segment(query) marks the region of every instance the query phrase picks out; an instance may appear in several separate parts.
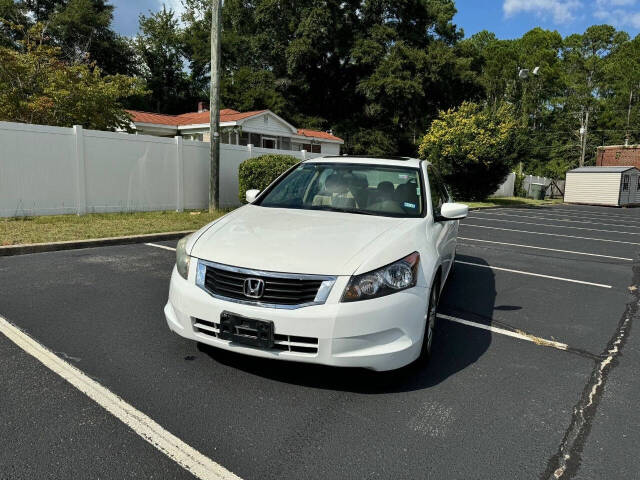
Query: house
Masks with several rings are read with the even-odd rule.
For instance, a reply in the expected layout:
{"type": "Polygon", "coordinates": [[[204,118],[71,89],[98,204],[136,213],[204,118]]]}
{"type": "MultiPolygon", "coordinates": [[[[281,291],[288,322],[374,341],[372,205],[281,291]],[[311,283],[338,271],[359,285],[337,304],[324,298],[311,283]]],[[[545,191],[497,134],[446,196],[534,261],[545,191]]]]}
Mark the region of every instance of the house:
{"type": "MultiPolygon", "coordinates": [[[[298,151],[305,150],[311,153],[331,155],[339,155],[344,141],[330,132],[296,128],[278,115],[269,110],[242,112],[224,108],[220,113],[221,142],[225,144],[240,145],[252,145],[263,148],[290,151],[298,151]]],[[[149,135],[168,137],[181,136],[189,140],[210,141],[210,118],[209,111],[204,109],[201,103],[197,112],[174,115],[159,114],[130,110],[126,111],[132,116],[132,127],[137,133],[149,135]]]]}
{"type": "Polygon", "coordinates": [[[604,146],[598,147],[596,162],[596,166],[602,167],[617,166],[633,166],[640,169],[640,146],[636,145],[631,146],[619,145],[614,145],[612,146],[604,146]]]}
{"type": "Polygon", "coordinates": [[[565,192],[564,201],[568,203],[616,206],[636,205],[640,203],[640,170],[632,166],[610,166],[606,167],[583,167],[569,171],[566,176],[565,192]]]}

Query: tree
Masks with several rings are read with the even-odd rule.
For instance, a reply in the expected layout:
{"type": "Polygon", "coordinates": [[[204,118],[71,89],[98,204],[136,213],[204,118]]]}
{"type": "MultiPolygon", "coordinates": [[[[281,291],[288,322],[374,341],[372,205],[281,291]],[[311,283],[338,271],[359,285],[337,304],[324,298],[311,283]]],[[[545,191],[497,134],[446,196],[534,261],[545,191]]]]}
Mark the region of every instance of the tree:
{"type": "Polygon", "coordinates": [[[615,49],[628,40],[628,35],[622,32],[618,32],[611,25],[596,25],[588,28],[583,35],[572,35],[566,38],[562,56],[564,66],[565,82],[567,87],[565,108],[575,114],[579,121],[579,127],[582,133],[579,165],[583,167],[589,141],[589,130],[599,109],[602,98],[605,68],[608,57],[615,49]]]}
{"type": "Polygon", "coordinates": [[[473,50],[473,54],[480,66],[480,70],[477,81],[484,91],[484,97],[489,105],[497,106],[506,100],[515,100],[508,95],[513,93],[513,86],[517,81],[517,73],[519,61],[516,41],[510,40],[500,40],[492,33],[485,30],[477,33],[462,43],[473,50]]]}
{"type": "Polygon", "coordinates": [[[0,46],[18,48],[18,42],[25,27],[28,23],[27,11],[24,6],[11,0],[0,0],[0,46]]]}
{"type": "MultiPolygon", "coordinates": [[[[401,0],[351,1],[329,0],[325,2],[272,0],[226,0],[223,11],[222,60],[225,85],[238,85],[252,77],[251,84],[265,89],[265,95],[243,95],[241,89],[227,88],[224,97],[225,106],[240,109],[240,105],[284,110],[288,120],[302,127],[332,129],[347,140],[346,150],[351,153],[375,152],[416,154],[418,137],[442,108],[449,108],[478,93],[470,58],[464,49],[455,49],[463,33],[452,23],[455,10],[452,0],[401,0]]],[[[209,55],[210,8],[208,0],[186,0],[184,42],[193,84],[203,84],[207,78],[209,55]]]]}
{"type": "Polygon", "coordinates": [[[640,35],[631,41],[623,43],[609,58],[604,71],[607,88],[604,92],[603,113],[603,125],[609,126],[606,137],[617,143],[624,142],[628,144],[640,142],[640,113],[637,100],[640,95],[640,35]]]}
{"type": "Polygon", "coordinates": [[[276,80],[274,75],[271,71],[265,70],[253,70],[248,67],[242,67],[223,78],[222,85],[221,101],[223,105],[233,105],[234,108],[240,111],[249,111],[265,109],[269,109],[280,115],[286,114],[286,102],[283,96],[276,88],[276,80]]]}
{"type": "Polygon", "coordinates": [[[121,75],[103,76],[99,68],[87,64],[69,65],[62,60],[60,48],[51,46],[44,42],[44,25],[37,24],[27,32],[24,39],[20,41],[20,50],[0,46],[0,120],[60,126],[82,125],[87,128],[103,130],[128,129],[130,119],[122,107],[121,101],[130,96],[145,92],[139,80],[121,75]]]}
{"type": "Polygon", "coordinates": [[[29,12],[35,22],[45,23],[50,17],[58,6],[64,3],[64,1],[58,0],[23,0],[18,3],[25,7],[29,12]]]}
{"type": "Polygon", "coordinates": [[[135,73],[135,65],[133,61],[133,55],[129,42],[118,35],[111,28],[114,7],[105,0],[66,0],[57,4],[55,11],[48,18],[48,30],[53,40],[54,44],[60,47],[63,57],[72,63],[96,62],[103,72],[110,74],[122,73],[127,74],[135,73]]]}
{"type": "Polygon", "coordinates": [[[455,196],[463,200],[483,200],[496,191],[508,173],[511,166],[510,155],[513,151],[514,138],[518,127],[512,106],[504,104],[495,109],[485,108],[473,103],[465,102],[456,110],[442,111],[422,140],[419,151],[421,157],[429,160],[439,169],[445,180],[452,188],[455,196]]]}
{"type": "Polygon", "coordinates": [[[182,49],[181,33],[174,12],[163,7],[161,11],[145,16],[140,16],[140,30],[135,42],[135,48],[140,60],[141,73],[146,82],[151,94],[145,101],[149,103],[152,110],[164,113],[184,113],[185,105],[195,104],[196,100],[190,96],[189,91],[188,77],[184,71],[184,63],[185,59],[182,49]]]}

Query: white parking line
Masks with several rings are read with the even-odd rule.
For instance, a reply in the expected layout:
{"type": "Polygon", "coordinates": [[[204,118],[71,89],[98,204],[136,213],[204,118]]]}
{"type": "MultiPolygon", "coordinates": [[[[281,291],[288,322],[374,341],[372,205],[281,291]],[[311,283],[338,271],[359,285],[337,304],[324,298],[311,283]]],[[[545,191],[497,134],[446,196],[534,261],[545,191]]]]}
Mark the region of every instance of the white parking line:
{"type": "Polygon", "coordinates": [[[171,251],[176,251],[176,248],[171,247],[157,244],[151,243],[145,243],[145,245],[153,247],[171,251]]]}
{"type": "Polygon", "coordinates": [[[177,463],[196,477],[202,480],[240,480],[240,478],[173,435],[146,415],[129,404],[75,367],[66,362],[45,347],[0,316],[0,332],[28,354],[35,358],[52,371],[64,379],[121,421],[147,442],[177,463]]]}
{"type": "Polygon", "coordinates": [[[571,220],[568,218],[550,218],[547,216],[523,215],[515,215],[503,213],[497,213],[486,211],[478,211],[476,212],[472,212],[474,217],[480,218],[486,215],[501,216],[520,218],[528,218],[559,222],[572,223],[606,226],[623,227],[640,229],[640,225],[637,226],[633,225],[628,225],[616,223],[617,224],[607,223],[594,223],[593,220],[589,221],[585,220],[571,220]],[[478,214],[483,214],[479,216],[478,214]]]}
{"type": "Polygon", "coordinates": [[[618,240],[614,240],[598,238],[575,236],[570,235],[562,234],[539,232],[526,231],[514,229],[502,228],[482,225],[478,225],[465,222],[461,224],[461,227],[471,227],[489,229],[504,231],[510,231],[514,232],[538,235],[552,236],[577,239],[599,241],[632,245],[640,245],[640,243],[636,242],[630,242],[618,240]]]}
{"type": "Polygon", "coordinates": [[[612,213],[621,210],[614,207],[600,207],[600,210],[589,210],[569,208],[559,208],[555,207],[552,211],[568,212],[568,213],[586,216],[603,216],[609,218],[634,218],[634,216],[625,214],[617,213],[612,213]],[[607,212],[603,211],[608,208],[610,210],[607,212]]]}
{"type": "Polygon", "coordinates": [[[593,286],[601,288],[611,289],[613,287],[611,285],[601,284],[566,278],[534,273],[499,267],[456,260],[455,263],[489,269],[494,270],[502,271],[524,275],[537,277],[573,283],[586,285],[593,286]]]}
{"type": "Polygon", "coordinates": [[[524,248],[541,250],[550,251],[580,255],[597,257],[610,259],[626,261],[634,261],[630,258],[620,257],[598,254],[557,249],[542,247],[535,246],[493,241],[462,237],[458,237],[458,240],[478,242],[495,244],[509,246],[519,247],[524,248]]]}
{"type": "Polygon", "coordinates": [[[558,228],[578,230],[582,230],[600,232],[619,234],[634,235],[640,235],[640,232],[618,231],[614,230],[602,229],[597,229],[584,227],[580,227],[561,225],[554,225],[520,221],[488,218],[484,218],[476,216],[472,218],[475,220],[499,222],[511,223],[538,226],[542,226],[554,228],[558,228]]]}
{"type": "Polygon", "coordinates": [[[500,208],[498,209],[491,209],[492,212],[498,211],[503,212],[510,212],[514,211],[531,213],[535,214],[559,216],[585,219],[600,220],[600,217],[605,217],[602,219],[617,220],[634,223],[640,223],[640,217],[629,215],[625,215],[597,212],[592,213],[583,211],[578,212],[574,210],[554,208],[537,209],[525,208],[500,208]]]}
{"type": "Polygon", "coordinates": [[[531,342],[538,345],[550,347],[562,350],[567,350],[569,345],[554,341],[548,340],[521,332],[517,332],[482,324],[443,314],[437,314],[438,318],[485,330],[518,339],[531,342]]]}

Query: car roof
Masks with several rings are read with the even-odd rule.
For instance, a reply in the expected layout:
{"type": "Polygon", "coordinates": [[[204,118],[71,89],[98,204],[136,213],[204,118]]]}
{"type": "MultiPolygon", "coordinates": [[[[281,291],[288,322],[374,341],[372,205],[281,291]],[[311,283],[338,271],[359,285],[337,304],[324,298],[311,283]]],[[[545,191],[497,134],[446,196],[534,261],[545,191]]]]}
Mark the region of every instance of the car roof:
{"type": "Polygon", "coordinates": [[[339,163],[352,164],[375,165],[399,166],[415,168],[419,168],[422,162],[429,163],[423,160],[409,157],[391,156],[357,156],[343,155],[341,156],[323,156],[310,159],[305,161],[305,163],[339,163]]]}

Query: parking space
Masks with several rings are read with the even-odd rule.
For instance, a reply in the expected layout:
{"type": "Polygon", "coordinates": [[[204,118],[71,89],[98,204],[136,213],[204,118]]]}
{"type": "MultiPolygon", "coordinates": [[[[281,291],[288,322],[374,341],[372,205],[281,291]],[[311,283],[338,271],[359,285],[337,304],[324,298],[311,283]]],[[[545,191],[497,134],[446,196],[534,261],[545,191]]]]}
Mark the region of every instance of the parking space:
{"type": "MultiPolygon", "coordinates": [[[[640,393],[636,369],[640,342],[632,324],[637,314],[638,254],[640,247],[640,211],[592,207],[560,206],[536,209],[497,209],[471,213],[460,229],[458,261],[442,298],[434,355],[429,367],[381,374],[247,358],[191,343],[168,332],[163,318],[175,242],[158,242],[162,248],[142,244],[0,258],[0,315],[205,456],[243,478],[605,478],[635,478],[640,461],[632,452],[640,440],[633,406],[640,393]],[[567,345],[566,350],[544,341],[567,345]]],[[[28,461],[33,433],[41,423],[49,435],[42,437],[41,460],[51,478],[69,477],[70,468],[81,478],[124,478],[123,466],[132,465],[129,477],[188,478],[188,473],[88,399],[0,336],[0,350],[13,353],[0,356],[0,368],[15,373],[0,377],[0,385],[11,392],[11,427],[0,431],[0,437],[14,448],[0,451],[0,472],[13,472],[8,478],[46,477],[28,461]],[[35,389],[42,389],[61,415],[44,414],[35,389]],[[103,468],[86,460],[98,456],[104,459],[103,468]]]]}

